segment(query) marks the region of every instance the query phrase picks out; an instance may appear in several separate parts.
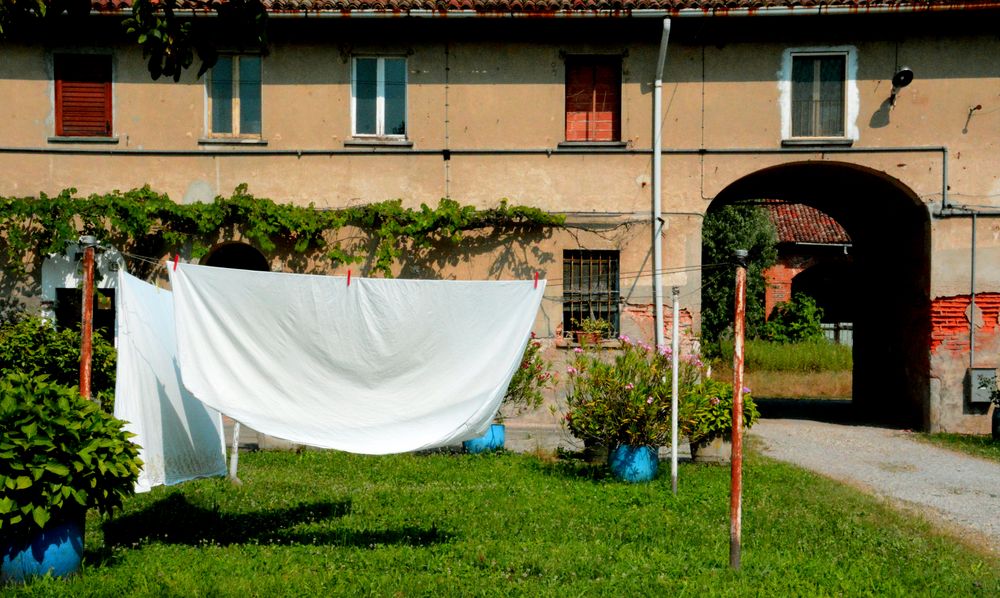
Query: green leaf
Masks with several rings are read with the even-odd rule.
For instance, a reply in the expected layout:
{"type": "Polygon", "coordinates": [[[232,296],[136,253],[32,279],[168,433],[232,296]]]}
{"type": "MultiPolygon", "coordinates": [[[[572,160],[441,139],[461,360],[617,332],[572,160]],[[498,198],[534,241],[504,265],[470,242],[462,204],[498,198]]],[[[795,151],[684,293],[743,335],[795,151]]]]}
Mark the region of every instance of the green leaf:
{"type": "Polygon", "coordinates": [[[28,476],[20,476],[15,480],[14,489],[21,490],[30,487],[32,484],[32,479],[28,476]]]}
{"type": "Polygon", "coordinates": [[[45,463],[45,469],[57,475],[61,476],[65,476],[69,475],[70,471],[68,467],[62,464],[58,463],[50,463],[45,463]]]}
{"type": "Polygon", "coordinates": [[[35,522],[39,527],[44,527],[50,518],[50,514],[47,508],[40,506],[38,506],[33,509],[32,515],[35,522]]]}

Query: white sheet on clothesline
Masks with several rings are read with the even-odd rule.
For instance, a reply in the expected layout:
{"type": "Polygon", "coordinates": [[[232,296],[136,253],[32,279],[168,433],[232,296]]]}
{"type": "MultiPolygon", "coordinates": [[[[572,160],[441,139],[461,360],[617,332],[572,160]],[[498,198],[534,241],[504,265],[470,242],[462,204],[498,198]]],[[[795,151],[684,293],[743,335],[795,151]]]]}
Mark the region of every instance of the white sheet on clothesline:
{"type": "Polygon", "coordinates": [[[153,486],[174,484],[196,478],[226,474],[225,449],[220,414],[193,397],[181,384],[177,363],[172,294],[121,271],[119,275],[116,294],[117,310],[117,366],[114,415],[127,422],[124,428],[137,435],[132,440],[141,447],[139,454],[144,463],[136,485],[136,492],[149,491],[153,486]]]}
{"type": "Polygon", "coordinates": [[[207,405],[263,433],[303,444],[366,454],[398,453],[446,445],[482,434],[487,429],[519,364],[546,285],[540,281],[449,281],[367,279],[308,275],[255,272],[181,264],[175,271],[171,263],[170,272],[175,308],[180,366],[185,386],[207,405]]]}

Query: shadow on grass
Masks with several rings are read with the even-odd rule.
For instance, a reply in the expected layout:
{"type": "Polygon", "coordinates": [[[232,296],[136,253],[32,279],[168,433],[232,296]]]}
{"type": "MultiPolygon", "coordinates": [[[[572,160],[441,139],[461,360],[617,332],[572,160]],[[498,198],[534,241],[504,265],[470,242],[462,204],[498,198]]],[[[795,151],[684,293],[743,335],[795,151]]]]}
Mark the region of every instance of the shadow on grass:
{"type": "Polygon", "coordinates": [[[180,492],[162,499],[139,512],[108,520],[103,525],[104,549],[90,556],[89,561],[107,562],[116,548],[131,548],[147,543],[178,544],[196,546],[208,545],[227,546],[237,544],[299,545],[304,544],[372,548],[385,545],[427,546],[450,541],[453,535],[433,527],[423,528],[409,526],[387,530],[315,529],[294,529],[301,526],[346,516],[351,510],[351,501],[324,501],[247,513],[227,513],[193,504],[180,492]]]}
{"type": "Polygon", "coordinates": [[[555,459],[538,459],[533,466],[546,475],[551,475],[595,481],[601,481],[611,477],[610,471],[606,461],[600,458],[596,459],[585,451],[570,451],[559,449],[555,459]]]}

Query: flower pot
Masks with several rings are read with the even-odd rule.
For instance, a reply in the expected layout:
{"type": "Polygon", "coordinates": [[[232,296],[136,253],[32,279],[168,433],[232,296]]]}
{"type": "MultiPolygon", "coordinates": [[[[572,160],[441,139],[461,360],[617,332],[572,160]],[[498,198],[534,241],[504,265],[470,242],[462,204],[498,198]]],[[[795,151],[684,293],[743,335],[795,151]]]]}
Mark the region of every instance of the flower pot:
{"type": "Polygon", "coordinates": [[[24,582],[35,576],[43,576],[50,572],[53,577],[61,578],[79,572],[83,552],[84,515],[76,515],[63,522],[38,531],[27,537],[10,541],[6,539],[0,544],[0,555],[2,559],[0,566],[0,583],[17,582],[24,582]]]}
{"type": "Polygon", "coordinates": [[[578,344],[582,346],[590,346],[597,345],[601,342],[602,336],[600,332],[590,332],[576,331],[575,333],[578,344]]]}
{"type": "Polygon", "coordinates": [[[658,464],[658,454],[656,448],[648,446],[639,446],[619,445],[609,454],[609,465],[613,476],[617,479],[631,483],[651,481],[656,475],[658,464]]]}
{"type": "Polygon", "coordinates": [[[492,452],[503,448],[505,440],[505,426],[502,424],[491,424],[490,429],[482,436],[462,442],[464,447],[468,453],[475,454],[487,452],[492,452]]]}
{"type": "Polygon", "coordinates": [[[692,461],[700,463],[729,463],[731,459],[732,446],[730,440],[723,437],[717,437],[709,441],[692,442],[690,446],[692,461]]]}

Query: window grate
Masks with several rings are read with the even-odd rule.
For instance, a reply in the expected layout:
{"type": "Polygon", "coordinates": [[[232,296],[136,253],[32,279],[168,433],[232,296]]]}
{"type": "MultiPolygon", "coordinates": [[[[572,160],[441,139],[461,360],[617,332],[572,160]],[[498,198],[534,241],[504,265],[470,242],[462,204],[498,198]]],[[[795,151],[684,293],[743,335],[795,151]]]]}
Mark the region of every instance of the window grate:
{"type": "Polygon", "coordinates": [[[588,318],[605,320],[611,324],[611,335],[618,335],[620,322],[619,301],[620,294],[619,271],[619,252],[615,250],[564,250],[563,271],[563,327],[565,331],[572,331],[579,328],[578,322],[588,318]]]}

